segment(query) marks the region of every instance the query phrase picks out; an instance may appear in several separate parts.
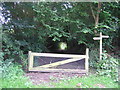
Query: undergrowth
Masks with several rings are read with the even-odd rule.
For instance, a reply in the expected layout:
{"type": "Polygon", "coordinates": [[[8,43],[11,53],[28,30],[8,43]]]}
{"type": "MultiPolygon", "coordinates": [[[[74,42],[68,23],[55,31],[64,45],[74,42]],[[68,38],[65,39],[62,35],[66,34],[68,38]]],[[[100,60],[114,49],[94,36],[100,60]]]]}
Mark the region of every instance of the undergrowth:
{"type": "Polygon", "coordinates": [[[119,59],[113,57],[106,53],[106,51],[103,52],[102,56],[102,60],[99,60],[98,51],[96,50],[91,50],[90,53],[90,57],[89,62],[90,60],[90,65],[91,67],[96,69],[96,74],[103,76],[107,76],[114,80],[116,82],[118,82],[118,69],[119,61],[118,63],[119,59]]]}
{"type": "Polygon", "coordinates": [[[103,53],[103,57],[102,60],[100,60],[97,64],[97,74],[105,76],[105,75],[109,77],[115,81],[116,82],[120,81],[118,79],[118,68],[119,62],[118,64],[119,59],[114,58],[106,53],[103,53]]]}
{"type": "Polygon", "coordinates": [[[23,66],[16,64],[14,64],[9,62],[9,63],[2,62],[2,77],[0,79],[0,84],[1,84],[0,88],[27,88],[36,87],[33,85],[32,84],[28,79],[28,78],[24,76],[24,73],[21,67],[23,66]]]}

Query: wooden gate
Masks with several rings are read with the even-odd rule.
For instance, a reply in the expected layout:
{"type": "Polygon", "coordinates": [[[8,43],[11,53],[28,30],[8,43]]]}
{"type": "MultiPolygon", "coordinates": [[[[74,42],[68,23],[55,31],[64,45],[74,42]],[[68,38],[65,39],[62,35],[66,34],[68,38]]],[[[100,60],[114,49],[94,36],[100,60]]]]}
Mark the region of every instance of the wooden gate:
{"type": "Polygon", "coordinates": [[[88,68],[89,64],[88,65],[89,54],[89,50],[87,47],[86,51],[86,55],[78,55],[64,54],[60,54],[46,53],[37,53],[29,51],[29,56],[28,54],[29,58],[29,66],[28,70],[30,71],[34,71],[47,72],[64,72],[79,73],[88,73],[89,66],[88,68]],[[67,59],[65,60],[52,63],[39,66],[35,67],[33,67],[34,60],[34,56],[38,56],[51,57],[60,57],[65,58],[69,58],[71,59],[67,59]],[[85,59],[85,70],[77,69],[60,69],[50,68],[53,67],[65,64],[72,62],[74,62],[82,59],[85,59]]]}

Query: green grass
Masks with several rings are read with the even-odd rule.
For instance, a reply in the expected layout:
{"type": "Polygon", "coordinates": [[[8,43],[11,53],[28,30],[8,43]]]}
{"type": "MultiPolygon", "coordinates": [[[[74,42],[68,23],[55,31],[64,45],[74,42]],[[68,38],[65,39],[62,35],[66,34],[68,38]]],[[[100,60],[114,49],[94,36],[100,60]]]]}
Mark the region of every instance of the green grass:
{"type": "Polygon", "coordinates": [[[4,69],[3,77],[5,78],[0,78],[0,88],[102,88],[98,85],[101,85],[105,87],[106,88],[118,88],[118,84],[114,82],[115,81],[110,78],[106,76],[91,75],[87,76],[79,77],[73,77],[71,78],[67,77],[66,79],[66,77],[59,79],[56,77],[50,77],[51,82],[49,83],[43,83],[39,85],[33,85],[32,83],[27,77],[23,76],[24,74],[24,73],[21,68],[17,65],[12,65],[6,68],[2,68],[4,69]],[[57,80],[57,82],[54,81],[57,80]],[[82,85],[77,85],[80,84],[82,85]]]}
{"type": "Polygon", "coordinates": [[[108,77],[101,76],[91,75],[89,76],[85,76],[81,78],[80,77],[78,78],[79,77],[67,78],[68,79],[64,78],[61,80],[57,82],[50,81],[52,82],[48,83],[44,83],[37,86],[36,86],[31,83],[32,82],[28,80],[28,78],[21,76],[19,76],[13,79],[7,79],[9,78],[4,79],[0,79],[0,83],[2,83],[2,86],[0,87],[5,88],[102,88],[98,86],[95,86],[98,84],[104,86],[106,88],[118,88],[118,84],[113,81],[113,80],[108,77]],[[79,83],[81,83],[81,85],[76,85],[79,83]]]}
{"type": "Polygon", "coordinates": [[[37,87],[33,85],[28,79],[28,78],[23,76],[24,74],[23,69],[22,71],[21,65],[16,64],[12,64],[8,66],[7,64],[4,64],[2,68],[3,71],[2,76],[1,78],[0,76],[0,88],[26,88],[37,87]]]}
{"type": "Polygon", "coordinates": [[[31,85],[33,84],[29,81],[28,80],[27,78],[22,76],[18,76],[17,78],[11,79],[6,78],[4,79],[0,79],[1,87],[4,88],[32,88],[33,86],[33,88],[37,86],[31,85]]]}
{"type": "MultiPolygon", "coordinates": [[[[106,88],[118,88],[118,83],[116,83],[111,79],[109,77],[103,76],[89,75],[91,76],[85,76],[81,78],[75,77],[71,78],[63,79],[56,83],[57,82],[52,82],[48,84],[50,85],[44,84],[45,86],[44,87],[51,87],[51,86],[55,88],[103,88],[98,85],[100,85],[104,86],[106,88]],[[77,85],[80,84],[82,85],[77,85]]],[[[41,87],[41,85],[39,86],[41,87]]],[[[43,84],[42,86],[43,88],[43,84]]]]}

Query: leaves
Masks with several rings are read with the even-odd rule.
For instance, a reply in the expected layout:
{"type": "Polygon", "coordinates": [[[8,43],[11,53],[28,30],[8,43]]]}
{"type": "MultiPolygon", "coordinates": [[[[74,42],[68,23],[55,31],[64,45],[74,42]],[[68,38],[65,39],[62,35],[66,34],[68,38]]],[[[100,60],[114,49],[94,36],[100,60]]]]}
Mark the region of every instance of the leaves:
{"type": "Polygon", "coordinates": [[[94,19],[91,10],[90,6],[92,7],[92,11],[96,16],[97,12],[98,6],[97,8],[98,3],[93,3],[73,2],[58,2],[60,3],[53,2],[27,3],[21,3],[13,2],[11,3],[2,3],[2,14],[4,19],[5,17],[5,21],[9,21],[7,23],[3,22],[3,42],[2,40],[3,46],[3,50],[4,54],[3,56],[5,60],[8,59],[16,59],[16,61],[25,59],[26,61],[25,54],[30,50],[36,52],[47,52],[48,47],[47,45],[49,42],[51,40],[55,42],[60,41],[64,41],[71,44],[74,40],[78,44],[84,44],[88,47],[99,47],[94,43],[93,38],[95,35],[94,31],[95,29],[98,33],[101,32],[106,35],[110,36],[110,38],[106,40],[108,41],[103,42],[103,46],[107,46],[113,48],[113,47],[112,43],[116,37],[116,42],[120,34],[119,29],[120,18],[118,17],[119,13],[117,10],[119,10],[119,3],[102,3],[100,12],[99,23],[96,29],[94,26],[94,19]]]}
{"type": "Polygon", "coordinates": [[[115,79],[113,80],[118,81],[118,73],[117,75],[118,71],[118,59],[116,59],[112,57],[108,57],[108,56],[105,52],[103,55],[103,59],[100,61],[99,62],[97,65],[98,66],[97,70],[98,68],[98,73],[101,75],[105,75],[110,76],[108,77],[115,79]]]}

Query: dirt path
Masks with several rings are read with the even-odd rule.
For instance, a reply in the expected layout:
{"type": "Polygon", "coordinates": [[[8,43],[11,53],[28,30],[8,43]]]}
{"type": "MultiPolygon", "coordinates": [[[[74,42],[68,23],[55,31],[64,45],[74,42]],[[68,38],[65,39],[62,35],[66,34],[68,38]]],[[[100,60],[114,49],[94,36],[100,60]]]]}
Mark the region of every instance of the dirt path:
{"type": "Polygon", "coordinates": [[[75,76],[80,77],[86,74],[79,74],[65,73],[47,73],[33,72],[29,72],[31,73],[26,73],[25,76],[28,77],[29,77],[30,81],[32,81],[33,84],[36,85],[43,83],[49,83],[50,81],[54,81],[54,82],[67,78],[65,77],[69,78],[67,77],[71,77],[75,76]]]}

